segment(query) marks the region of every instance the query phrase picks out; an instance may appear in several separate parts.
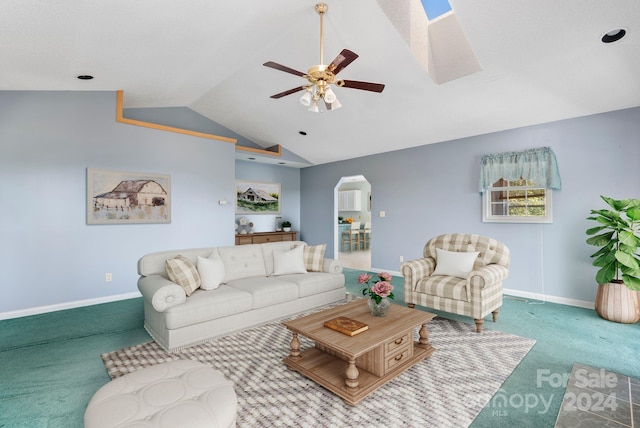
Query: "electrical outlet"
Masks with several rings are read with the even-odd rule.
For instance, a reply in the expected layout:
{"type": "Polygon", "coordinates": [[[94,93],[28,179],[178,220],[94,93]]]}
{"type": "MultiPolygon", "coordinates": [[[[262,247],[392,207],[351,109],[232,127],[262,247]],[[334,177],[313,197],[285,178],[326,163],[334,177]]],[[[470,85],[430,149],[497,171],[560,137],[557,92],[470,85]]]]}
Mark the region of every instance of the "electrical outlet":
{"type": "Polygon", "coordinates": [[[105,282],[112,282],[112,273],[106,273],[105,276],[105,282]]]}
{"type": "Polygon", "coordinates": [[[399,262],[402,263],[403,263],[403,256],[399,256],[399,262]]]}

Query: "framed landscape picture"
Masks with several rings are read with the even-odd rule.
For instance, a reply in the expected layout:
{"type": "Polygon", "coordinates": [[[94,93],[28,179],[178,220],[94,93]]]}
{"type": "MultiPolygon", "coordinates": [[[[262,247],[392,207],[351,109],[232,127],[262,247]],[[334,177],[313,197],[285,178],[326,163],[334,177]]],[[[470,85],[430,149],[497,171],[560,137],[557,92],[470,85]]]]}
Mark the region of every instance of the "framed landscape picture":
{"type": "Polygon", "coordinates": [[[281,187],[280,183],[271,183],[236,180],[236,214],[281,214],[281,187]]]}
{"type": "Polygon", "coordinates": [[[126,172],[87,168],[87,224],[116,224],[139,223],[171,223],[171,202],[170,175],[144,173],[126,172]]]}

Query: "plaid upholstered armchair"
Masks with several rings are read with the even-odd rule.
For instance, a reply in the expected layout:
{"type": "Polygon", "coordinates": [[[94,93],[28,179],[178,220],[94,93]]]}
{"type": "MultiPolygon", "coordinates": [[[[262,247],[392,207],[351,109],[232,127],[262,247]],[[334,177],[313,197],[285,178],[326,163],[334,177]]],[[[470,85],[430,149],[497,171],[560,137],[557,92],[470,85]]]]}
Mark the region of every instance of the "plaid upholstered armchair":
{"type": "Polygon", "coordinates": [[[503,288],[502,281],[508,277],[510,261],[510,253],[507,247],[494,239],[474,234],[442,234],[431,239],[426,244],[423,251],[423,258],[406,262],[400,265],[404,280],[405,301],[410,308],[418,305],[443,311],[473,317],[478,334],[482,331],[485,316],[492,312],[494,323],[503,300],[503,288]]]}

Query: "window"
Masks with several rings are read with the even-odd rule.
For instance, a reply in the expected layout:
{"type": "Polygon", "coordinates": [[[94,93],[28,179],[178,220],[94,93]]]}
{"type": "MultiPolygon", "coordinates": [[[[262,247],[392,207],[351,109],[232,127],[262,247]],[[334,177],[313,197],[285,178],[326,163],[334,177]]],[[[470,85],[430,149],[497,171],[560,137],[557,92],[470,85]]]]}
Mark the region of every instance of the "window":
{"type": "Polygon", "coordinates": [[[560,176],[555,155],[551,149],[546,147],[518,152],[510,152],[485,155],[482,159],[481,165],[479,189],[482,194],[482,222],[547,223],[552,223],[552,189],[560,190],[561,186],[560,176]]]}
{"type": "Polygon", "coordinates": [[[501,178],[483,193],[483,222],[508,222],[531,223],[552,223],[552,211],[551,207],[552,195],[552,190],[541,186],[529,180],[521,178],[516,180],[508,181],[501,178]]]}

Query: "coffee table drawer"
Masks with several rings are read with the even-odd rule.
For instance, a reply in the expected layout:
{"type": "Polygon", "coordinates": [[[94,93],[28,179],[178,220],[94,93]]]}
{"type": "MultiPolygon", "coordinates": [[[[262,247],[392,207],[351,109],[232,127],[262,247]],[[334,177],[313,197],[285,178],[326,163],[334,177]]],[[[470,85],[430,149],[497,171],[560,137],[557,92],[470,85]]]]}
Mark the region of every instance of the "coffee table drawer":
{"type": "Polygon", "coordinates": [[[401,334],[386,342],[385,347],[386,355],[390,355],[395,352],[398,348],[406,347],[411,341],[411,331],[401,334]]]}
{"type": "Polygon", "coordinates": [[[413,347],[407,346],[404,350],[394,355],[387,358],[385,364],[385,373],[387,372],[395,366],[403,363],[407,360],[412,356],[412,351],[413,347]]]}

